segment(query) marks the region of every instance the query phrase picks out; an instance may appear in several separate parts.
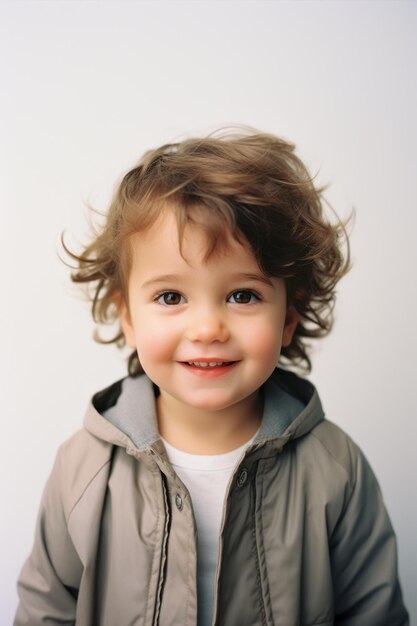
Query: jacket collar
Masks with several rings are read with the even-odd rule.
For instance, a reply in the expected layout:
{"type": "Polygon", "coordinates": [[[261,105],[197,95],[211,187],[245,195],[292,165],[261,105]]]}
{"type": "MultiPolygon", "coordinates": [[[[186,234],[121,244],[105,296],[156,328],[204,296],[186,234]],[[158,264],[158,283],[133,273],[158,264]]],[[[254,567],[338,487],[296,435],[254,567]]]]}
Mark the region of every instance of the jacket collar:
{"type": "MultiPolygon", "coordinates": [[[[145,374],[134,378],[128,377],[117,382],[94,396],[88,409],[85,421],[85,427],[93,435],[113,444],[142,451],[149,449],[154,442],[160,442],[155,411],[155,396],[157,389],[145,374]]],[[[264,402],[264,409],[261,427],[253,444],[255,448],[267,443],[280,447],[289,439],[299,437],[307,433],[324,418],[320,400],[314,386],[309,382],[288,371],[277,369],[263,386],[264,402]]]]}

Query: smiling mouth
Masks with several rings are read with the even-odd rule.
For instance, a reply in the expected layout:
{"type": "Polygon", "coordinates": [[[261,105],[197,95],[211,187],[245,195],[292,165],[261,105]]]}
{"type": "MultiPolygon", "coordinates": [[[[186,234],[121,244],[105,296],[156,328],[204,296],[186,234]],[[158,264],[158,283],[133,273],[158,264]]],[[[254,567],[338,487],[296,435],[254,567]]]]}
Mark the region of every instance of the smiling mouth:
{"type": "Polygon", "coordinates": [[[186,361],[182,363],[187,366],[200,368],[205,369],[211,369],[223,367],[228,367],[234,365],[238,361],[222,361],[186,361]]]}

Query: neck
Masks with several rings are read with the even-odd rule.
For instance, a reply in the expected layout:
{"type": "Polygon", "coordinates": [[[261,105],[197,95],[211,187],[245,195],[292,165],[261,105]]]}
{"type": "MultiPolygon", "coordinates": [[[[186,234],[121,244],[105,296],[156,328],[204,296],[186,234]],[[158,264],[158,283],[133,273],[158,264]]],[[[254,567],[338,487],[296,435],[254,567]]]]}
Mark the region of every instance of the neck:
{"type": "Polygon", "coordinates": [[[188,453],[205,455],[225,453],[237,448],[247,442],[257,431],[261,423],[263,402],[261,394],[258,390],[255,394],[230,407],[221,410],[211,411],[204,410],[184,405],[171,396],[162,392],[157,401],[157,412],[159,432],[166,441],[175,447],[188,453]]]}

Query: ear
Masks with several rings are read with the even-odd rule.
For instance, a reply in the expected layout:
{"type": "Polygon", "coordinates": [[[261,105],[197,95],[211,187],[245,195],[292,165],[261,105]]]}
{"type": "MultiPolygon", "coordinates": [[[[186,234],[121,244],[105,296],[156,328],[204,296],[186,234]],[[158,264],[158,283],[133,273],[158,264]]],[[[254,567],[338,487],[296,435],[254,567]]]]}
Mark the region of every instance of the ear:
{"type": "Polygon", "coordinates": [[[287,309],[284,325],[282,337],[282,347],[286,347],[290,345],[293,335],[295,331],[300,318],[299,314],[295,308],[295,307],[291,305],[287,309]]]}
{"type": "Polygon", "coordinates": [[[114,298],[114,303],[117,309],[118,315],[123,333],[127,344],[131,348],[136,349],[136,344],[135,335],[128,304],[123,297],[121,293],[118,293],[114,298]]]}

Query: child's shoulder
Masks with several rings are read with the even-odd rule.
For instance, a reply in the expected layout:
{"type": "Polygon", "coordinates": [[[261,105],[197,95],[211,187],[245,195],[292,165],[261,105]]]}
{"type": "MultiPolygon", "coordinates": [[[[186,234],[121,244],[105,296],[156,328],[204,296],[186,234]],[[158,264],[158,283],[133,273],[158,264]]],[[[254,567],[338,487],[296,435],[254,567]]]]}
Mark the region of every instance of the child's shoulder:
{"type": "MultiPolygon", "coordinates": [[[[327,418],[323,409],[318,391],[311,381],[286,370],[277,370],[274,374],[273,383],[281,390],[287,393],[287,397],[295,398],[303,403],[301,410],[289,425],[287,431],[291,448],[296,447],[298,459],[304,467],[322,471],[329,479],[332,477],[347,480],[351,485],[355,480],[356,475],[365,458],[360,448],[343,429],[327,418]]],[[[277,396],[275,391],[274,399],[276,403],[286,401],[286,406],[292,408],[284,396],[277,396]]],[[[310,474],[314,476],[314,471],[310,474]]]]}
{"type": "Polygon", "coordinates": [[[58,450],[58,456],[63,464],[73,464],[74,462],[80,467],[84,467],[89,471],[94,468],[95,469],[104,463],[107,462],[111,454],[112,444],[95,436],[86,427],[81,428],[61,444],[58,450]]]}
{"type": "Polygon", "coordinates": [[[313,428],[311,434],[321,445],[333,459],[347,469],[356,463],[356,459],[361,453],[360,448],[344,430],[335,423],[326,418],[313,428]]]}
{"type": "Polygon", "coordinates": [[[362,450],[344,430],[336,424],[325,418],[310,431],[310,443],[314,443],[314,447],[319,449],[320,456],[329,467],[329,469],[334,468],[343,474],[351,489],[357,481],[366,475],[370,478],[374,479],[373,473],[362,450]]]}
{"type": "Polygon", "coordinates": [[[95,482],[107,479],[108,471],[111,461],[113,448],[112,444],[96,437],[85,428],[82,428],[61,444],[58,450],[54,466],[49,481],[54,486],[60,491],[60,498],[63,504],[66,518],[68,519],[73,509],[88,488],[95,482]]]}

